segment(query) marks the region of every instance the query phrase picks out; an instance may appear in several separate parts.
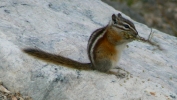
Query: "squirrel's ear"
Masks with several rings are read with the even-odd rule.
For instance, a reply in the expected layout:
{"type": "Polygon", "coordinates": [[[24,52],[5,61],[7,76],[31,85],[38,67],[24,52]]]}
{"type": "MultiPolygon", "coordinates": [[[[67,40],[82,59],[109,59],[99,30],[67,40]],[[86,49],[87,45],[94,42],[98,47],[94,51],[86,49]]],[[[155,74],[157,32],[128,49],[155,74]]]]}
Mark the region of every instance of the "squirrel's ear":
{"type": "Polygon", "coordinates": [[[116,15],[114,13],[112,16],[112,20],[115,24],[116,20],[116,15]]]}
{"type": "Polygon", "coordinates": [[[121,20],[122,16],[119,12],[117,15],[118,16],[117,19],[119,22],[121,20]]]}
{"type": "Polygon", "coordinates": [[[118,17],[122,17],[123,16],[119,13],[118,12],[118,17]]]}

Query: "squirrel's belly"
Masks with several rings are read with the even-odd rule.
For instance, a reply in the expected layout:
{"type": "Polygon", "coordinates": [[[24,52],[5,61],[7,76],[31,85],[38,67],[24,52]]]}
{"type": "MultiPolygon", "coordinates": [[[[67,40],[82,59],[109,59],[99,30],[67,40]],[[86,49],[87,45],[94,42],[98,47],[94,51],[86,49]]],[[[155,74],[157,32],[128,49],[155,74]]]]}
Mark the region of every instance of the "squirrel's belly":
{"type": "Polygon", "coordinates": [[[124,43],[124,44],[119,45],[116,47],[116,51],[117,51],[116,55],[114,55],[114,58],[112,64],[114,65],[111,67],[116,67],[121,57],[121,55],[127,44],[128,43],[124,43]]]}

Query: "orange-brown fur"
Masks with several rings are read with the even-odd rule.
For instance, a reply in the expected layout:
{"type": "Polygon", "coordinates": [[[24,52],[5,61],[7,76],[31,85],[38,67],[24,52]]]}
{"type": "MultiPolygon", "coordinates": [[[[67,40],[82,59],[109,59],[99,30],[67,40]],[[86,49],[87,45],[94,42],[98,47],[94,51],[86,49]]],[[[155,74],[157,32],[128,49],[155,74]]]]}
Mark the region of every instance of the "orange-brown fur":
{"type": "Polygon", "coordinates": [[[105,34],[97,43],[95,47],[95,53],[94,51],[95,57],[95,59],[99,59],[106,58],[111,60],[112,61],[117,61],[117,56],[118,52],[116,48],[116,43],[120,41],[122,40],[120,39],[122,39],[120,35],[117,34],[114,30],[108,29],[105,34]],[[110,38],[111,36],[111,40],[110,42],[110,38]]]}
{"type": "Polygon", "coordinates": [[[109,43],[110,41],[113,45],[114,44],[115,47],[117,44],[118,43],[123,39],[120,33],[118,33],[114,30],[111,28],[109,28],[107,32],[107,38],[109,39],[109,43]]]}

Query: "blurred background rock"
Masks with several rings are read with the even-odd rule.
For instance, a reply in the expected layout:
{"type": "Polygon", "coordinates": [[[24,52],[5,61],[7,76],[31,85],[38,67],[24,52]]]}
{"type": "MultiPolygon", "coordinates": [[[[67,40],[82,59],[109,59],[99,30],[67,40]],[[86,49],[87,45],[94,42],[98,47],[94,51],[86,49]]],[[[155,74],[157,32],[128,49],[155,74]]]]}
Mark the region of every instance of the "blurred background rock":
{"type": "Polygon", "coordinates": [[[129,16],[133,19],[141,23],[143,23],[149,26],[150,27],[155,28],[161,31],[174,36],[177,36],[177,0],[101,0],[104,2],[118,10],[124,13],[129,16]]]}

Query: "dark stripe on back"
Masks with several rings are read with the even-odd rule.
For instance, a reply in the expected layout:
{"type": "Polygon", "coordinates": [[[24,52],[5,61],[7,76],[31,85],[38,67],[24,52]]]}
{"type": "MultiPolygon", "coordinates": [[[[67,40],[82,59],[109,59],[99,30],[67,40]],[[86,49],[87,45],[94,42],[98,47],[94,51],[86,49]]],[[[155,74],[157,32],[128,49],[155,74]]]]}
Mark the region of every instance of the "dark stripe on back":
{"type": "Polygon", "coordinates": [[[94,31],[91,35],[88,42],[88,47],[87,48],[88,52],[87,50],[89,58],[92,63],[91,59],[91,55],[90,54],[91,48],[93,44],[93,43],[97,38],[98,36],[102,34],[105,30],[107,26],[106,27],[100,28],[94,31]]]}

